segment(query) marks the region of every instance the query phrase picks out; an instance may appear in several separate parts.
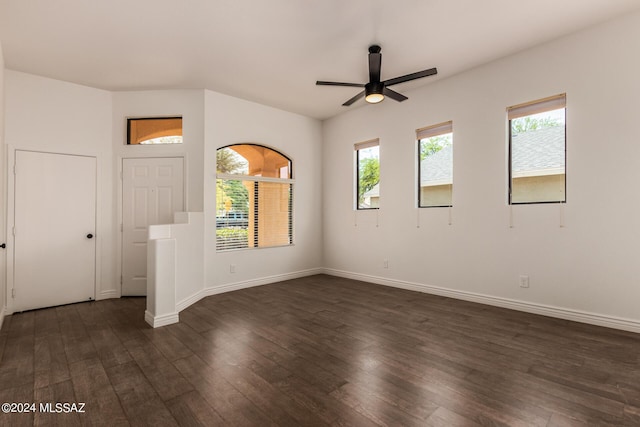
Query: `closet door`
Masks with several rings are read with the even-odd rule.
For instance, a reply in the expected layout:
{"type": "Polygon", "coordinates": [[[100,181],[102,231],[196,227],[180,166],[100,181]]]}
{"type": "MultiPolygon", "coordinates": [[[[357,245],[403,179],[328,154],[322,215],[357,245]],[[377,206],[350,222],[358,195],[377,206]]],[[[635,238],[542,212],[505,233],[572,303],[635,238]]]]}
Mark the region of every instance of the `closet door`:
{"type": "Polygon", "coordinates": [[[91,157],[16,150],[15,155],[15,210],[13,231],[14,235],[14,269],[13,310],[19,311],[90,300],[95,298],[96,240],[96,157],[91,157]]]}

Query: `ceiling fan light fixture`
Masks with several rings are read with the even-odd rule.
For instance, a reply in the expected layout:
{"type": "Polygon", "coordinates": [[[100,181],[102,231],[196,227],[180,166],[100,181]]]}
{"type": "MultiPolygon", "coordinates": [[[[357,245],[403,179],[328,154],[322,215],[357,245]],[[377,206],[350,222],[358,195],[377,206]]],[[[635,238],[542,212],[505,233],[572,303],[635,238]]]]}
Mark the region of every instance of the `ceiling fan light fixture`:
{"type": "Polygon", "coordinates": [[[367,97],[365,97],[366,102],[374,104],[374,103],[378,103],[385,99],[383,94],[373,93],[365,96],[367,97]]]}
{"type": "Polygon", "coordinates": [[[370,82],[365,85],[365,101],[372,104],[380,102],[384,100],[383,89],[383,84],[379,82],[370,82]]]}

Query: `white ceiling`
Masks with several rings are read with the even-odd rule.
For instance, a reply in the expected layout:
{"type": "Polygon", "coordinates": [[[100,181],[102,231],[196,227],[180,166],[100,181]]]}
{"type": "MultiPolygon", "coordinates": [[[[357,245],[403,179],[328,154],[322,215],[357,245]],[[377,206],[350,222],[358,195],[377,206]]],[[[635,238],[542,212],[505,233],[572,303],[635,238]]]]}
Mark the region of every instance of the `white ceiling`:
{"type": "MultiPolygon", "coordinates": [[[[358,88],[314,86],[316,80],[363,82],[368,81],[367,48],[374,43],[382,45],[382,80],[433,67],[438,67],[439,75],[395,86],[394,90],[403,92],[591,25],[640,8],[639,0],[246,0],[0,0],[0,35],[6,68],[113,91],[159,89],[209,89],[320,119],[328,118],[346,110],[341,104],[358,92],[358,88]]],[[[357,108],[365,103],[361,100],[350,108],[357,108]]]]}

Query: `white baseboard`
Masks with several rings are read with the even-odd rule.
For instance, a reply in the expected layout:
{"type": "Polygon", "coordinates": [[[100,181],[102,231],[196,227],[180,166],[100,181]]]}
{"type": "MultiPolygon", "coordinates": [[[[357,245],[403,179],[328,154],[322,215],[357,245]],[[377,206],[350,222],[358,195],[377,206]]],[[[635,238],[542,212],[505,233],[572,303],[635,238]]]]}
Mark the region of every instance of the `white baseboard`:
{"type": "Polygon", "coordinates": [[[0,307],[0,330],[2,329],[3,321],[6,313],[5,312],[5,307],[0,307]]]}
{"type": "Polygon", "coordinates": [[[176,311],[180,312],[205,297],[232,291],[288,280],[300,278],[323,273],[325,269],[319,268],[318,268],[270,276],[238,282],[212,287],[206,288],[193,295],[182,300],[176,304],[176,311]]]}
{"type": "Polygon", "coordinates": [[[640,321],[586,312],[570,309],[510,299],[464,291],[405,281],[398,280],[328,268],[324,268],[322,273],[330,275],[368,282],[381,285],[399,288],[458,299],[525,312],[600,326],[628,331],[640,334],[640,321]]]}
{"type": "Polygon", "coordinates": [[[179,312],[185,309],[199,301],[206,296],[205,291],[207,290],[201,290],[196,293],[182,300],[178,303],[176,305],[176,311],[179,312]]]}
{"type": "Polygon", "coordinates": [[[153,316],[149,311],[145,311],[145,321],[154,328],[155,328],[172,324],[179,322],[179,315],[177,312],[163,315],[161,316],[153,316]]]}

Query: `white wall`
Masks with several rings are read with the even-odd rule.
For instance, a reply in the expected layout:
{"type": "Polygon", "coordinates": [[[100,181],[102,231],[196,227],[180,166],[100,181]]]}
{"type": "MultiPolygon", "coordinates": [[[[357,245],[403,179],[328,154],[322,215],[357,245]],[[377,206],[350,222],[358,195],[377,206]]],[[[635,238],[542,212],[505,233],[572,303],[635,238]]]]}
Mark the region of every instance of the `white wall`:
{"type": "Polygon", "coordinates": [[[158,91],[113,92],[113,150],[116,157],[116,168],[121,168],[121,159],[133,157],[169,157],[185,156],[186,185],[186,202],[185,211],[203,211],[203,194],[204,112],[204,96],[202,90],[168,90],[158,91]],[[162,116],[183,116],[183,144],[173,144],[153,146],[147,145],[126,145],[126,119],[132,117],[159,117],[162,116]]]}
{"type": "MultiPolygon", "coordinates": [[[[0,42],[0,241],[5,242],[6,207],[5,186],[6,164],[5,160],[4,129],[4,61],[3,56],[2,45],[0,42]]],[[[0,251],[0,329],[2,326],[5,311],[6,283],[6,250],[0,251]]]]}
{"type": "Polygon", "coordinates": [[[116,288],[113,274],[114,256],[113,175],[112,170],[113,158],[111,128],[111,93],[105,91],[5,69],[5,143],[10,145],[13,149],[20,149],[93,156],[97,157],[98,172],[97,223],[96,243],[97,247],[97,261],[96,265],[97,279],[96,299],[115,296],[120,291],[116,288]]]}
{"type": "Polygon", "coordinates": [[[198,292],[202,291],[204,284],[204,216],[202,212],[180,212],[175,214],[174,224],[170,225],[170,236],[176,240],[176,286],[175,295],[176,303],[187,299],[198,292]]]}
{"type": "Polygon", "coordinates": [[[640,254],[637,243],[640,232],[640,197],[634,186],[640,180],[637,108],[640,91],[640,56],[632,54],[640,50],[640,14],[635,14],[564,38],[406,93],[410,99],[400,104],[390,100],[374,106],[367,105],[326,121],[323,126],[324,264],[333,273],[401,286],[471,297],[489,296],[488,302],[521,301],[528,309],[559,307],[564,314],[575,311],[599,317],[628,319],[640,331],[640,277],[635,269],[640,254]],[[567,92],[567,203],[562,213],[559,204],[513,206],[513,228],[509,228],[509,208],[507,204],[507,163],[506,106],[567,92]],[[448,225],[447,208],[415,209],[416,188],[415,129],[453,119],[454,139],[454,183],[452,225],[448,225]],[[354,174],[353,143],[380,137],[381,173],[381,210],[353,213],[354,174]],[[521,289],[517,283],[519,274],[530,275],[530,289],[521,289]],[[389,269],[383,268],[383,259],[389,259],[389,269]],[[560,227],[562,214],[566,227],[560,227]]]}
{"type": "Polygon", "coordinates": [[[321,135],[321,124],[317,120],[210,91],[205,91],[205,170],[204,174],[205,216],[205,288],[216,288],[236,284],[262,283],[309,273],[317,270],[322,266],[321,135]],[[294,246],[233,251],[217,253],[215,247],[215,209],[216,149],[227,145],[246,142],[260,144],[276,149],[292,159],[294,179],[294,246]],[[230,264],[235,265],[236,273],[230,273],[230,264]]]}

